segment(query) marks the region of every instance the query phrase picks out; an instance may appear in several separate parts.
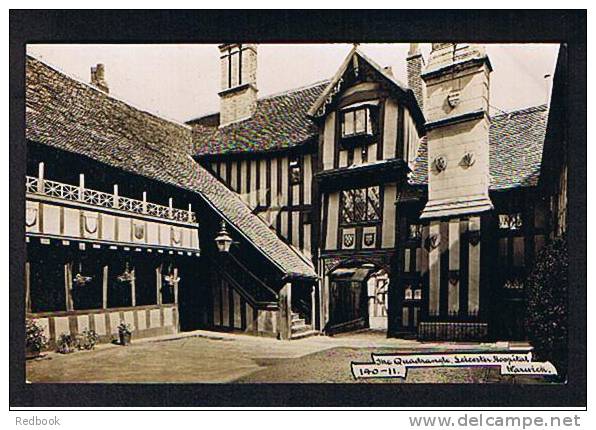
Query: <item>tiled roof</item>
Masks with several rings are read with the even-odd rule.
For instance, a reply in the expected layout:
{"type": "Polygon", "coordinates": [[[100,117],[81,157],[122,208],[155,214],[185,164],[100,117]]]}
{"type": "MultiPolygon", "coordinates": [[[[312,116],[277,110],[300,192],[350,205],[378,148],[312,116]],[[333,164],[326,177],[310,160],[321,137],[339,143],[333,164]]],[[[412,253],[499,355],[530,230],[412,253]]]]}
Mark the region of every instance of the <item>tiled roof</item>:
{"type": "Polygon", "coordinates": [[[404,95],[407,105],[419,124],[423,123],[423,116],[416,102],[412,91],[355,47],[350,52],[332,79],[323,81],[276,95],[266,97],[258,100],[255,112],[251,118],[219,128],[217,126],[219,114],[215,113],[191,120],[186,123],[194,128],[193,137],[195,155],[199,157],[210,155],[269,151],[290,148],[304,143],[317,137],[318,131],[311,118],[320,106],[324,106],[326,99],[332,96],[335,87],[351,64],[352,56],[358,56],[360,62],[366,63],[381,78],[404,95]]]}
{"type": "MultiPolygon", "coordinates": [[[[489,130],[490,184],[490,190],[501,190],[519,187],[535,186],[538,182],[548,115],[547,105],[541,105],[491,117],[491,125],[489,130]]],[[[427,146],[426,139],[422,139],[419,148],[413,171],[409,182],[414,185],[426,185],[428,173],[427,146]]]]}
{"type": "Polygon", "coordinates": [[[328,85],[328,81],[324,81],[276,95],[269,96],[258,100],[256,110],[253,116],[249,119],[222,127],[201,125],[201,117],[187,122],[194,128],[193,140],[196,156],[216,154],[272,150],[292,147],[303,143],[317,136],[317,129],[315,125],[306,115],[309,108],[328,85]]]}
{"type": "Polygon", "coordinates": [[[192,144],[190,127],[166,120],[133,107],[88,85],[73,79],[32,57],[27,57],[26,78],[26,136],[29,140],[89,157],[99,162],[197,193],[229,222],[234,229],[248,240],[285,274],[312,277],[316,276],[311,263],[286,244],[233,192],[191,159],[192,144]]]}

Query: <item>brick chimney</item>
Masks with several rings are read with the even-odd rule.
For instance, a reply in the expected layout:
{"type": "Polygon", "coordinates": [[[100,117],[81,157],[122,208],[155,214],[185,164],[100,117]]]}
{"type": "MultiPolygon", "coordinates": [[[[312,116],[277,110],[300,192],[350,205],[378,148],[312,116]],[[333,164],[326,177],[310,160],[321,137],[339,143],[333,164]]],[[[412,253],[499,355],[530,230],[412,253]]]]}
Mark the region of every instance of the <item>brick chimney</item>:
{"type": "Polygon", "coordinates": [[[492,209],[492,205],[488,195],[489,177],[489,93],[491,65],[483,47],[469,44],[435,43],[432,48],[428,65],[422,74],[426,87],[425,116],[428,142],[429,190],[429,198],[422,215],[425,218],[470,214],[492,209]]]}
{"type": "Polygon", "coordinates": [[[220,127],[251,118],[256,108],[258,91],[256,78],[257,68],[257,44],[245,44],[232,43],[219,45],[220,54],[220,67],[221,89],[219,93],[220,101],[220,127]]]}
{"type": "Polygon", "coordinates": [[[105,65],[100,63],[95,66],[91,66],[91,84],[105,93],[109,93],[109,88],[105,79],[105,65]]]}
{"type": "Polygon", "coordinates": [[[408,86],[414,93],[415,97],[422,112],[424,112],[424,83],[421,78],[421,74],[425,66],[423,57],[419,49],[419,43],[410,43],[407,59],[407,76],[408,86]]]}

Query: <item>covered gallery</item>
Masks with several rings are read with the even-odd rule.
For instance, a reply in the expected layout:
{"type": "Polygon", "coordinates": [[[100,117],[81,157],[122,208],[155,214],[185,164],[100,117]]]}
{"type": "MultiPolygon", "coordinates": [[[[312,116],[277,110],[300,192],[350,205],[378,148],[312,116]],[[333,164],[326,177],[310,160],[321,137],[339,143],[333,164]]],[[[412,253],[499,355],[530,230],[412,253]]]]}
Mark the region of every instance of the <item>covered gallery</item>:
{"type": "Polygon", "coordinates": [[[27,315],[38,320],[52,341],[62,334],[77,334],[91,328],[108,341],[122,321],[131,324],[137,338],[174,333],[180,330],[200,328],[235,330],[286,338],[291,335],[292,314],[291,289],[309,291],[316,278],[312,265],[282,241],[231,191],[191,159],[191,128],[142,111],[108,94],[106,81],[90,85],[67,76],[32,57],[27,57],[26,111],[27,164],[26,189],[26,226],[27,260],[25,270],[27,315]]]}

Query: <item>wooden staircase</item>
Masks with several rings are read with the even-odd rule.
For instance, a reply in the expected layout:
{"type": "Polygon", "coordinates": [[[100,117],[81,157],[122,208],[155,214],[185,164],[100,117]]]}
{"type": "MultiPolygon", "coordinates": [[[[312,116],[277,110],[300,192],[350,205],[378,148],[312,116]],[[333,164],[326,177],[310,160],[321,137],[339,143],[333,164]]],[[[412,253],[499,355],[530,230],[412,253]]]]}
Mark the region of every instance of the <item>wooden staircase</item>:
{"type": "Polygon", "coordinates": [[[317,335],[320,333],[313,329],[311,325],[306,325],[305,319],[301,318],[298,313],[292,312],[291,329],[291,340],[300,339],[311,336],[317,335]]]}

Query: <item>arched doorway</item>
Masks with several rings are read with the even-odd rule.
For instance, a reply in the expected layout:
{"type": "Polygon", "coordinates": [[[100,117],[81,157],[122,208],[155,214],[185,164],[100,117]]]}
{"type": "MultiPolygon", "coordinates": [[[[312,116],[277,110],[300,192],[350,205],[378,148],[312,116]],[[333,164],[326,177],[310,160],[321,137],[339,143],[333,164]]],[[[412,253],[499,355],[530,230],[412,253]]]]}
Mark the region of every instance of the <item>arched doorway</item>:
{"type": "Polygon", "coordinates": [[[385,270],[371,263],[348,263],[337,267],[329,273],[329,319],[324,331],[330,334],[368,328],[387,330],[387,312],[389,277],[385,270]]]}

